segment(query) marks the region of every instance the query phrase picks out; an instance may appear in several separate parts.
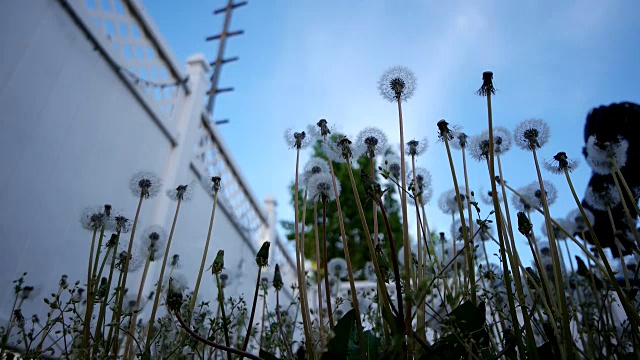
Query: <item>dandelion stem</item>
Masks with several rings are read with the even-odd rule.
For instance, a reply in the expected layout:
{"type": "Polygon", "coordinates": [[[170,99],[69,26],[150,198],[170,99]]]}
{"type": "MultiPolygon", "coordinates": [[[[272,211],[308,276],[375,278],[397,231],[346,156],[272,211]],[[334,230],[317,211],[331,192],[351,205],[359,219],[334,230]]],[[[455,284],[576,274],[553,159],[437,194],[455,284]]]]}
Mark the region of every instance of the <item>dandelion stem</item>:
{"type": "Polygon", "coordinates": [[[320,273],[321,267],[320,246],[318,224],[317,201],[314,201],[313,208],[313,219],[315,240],[316,262],[316,280],[317,286],[318,308],[318,324],[319,328],[318,331],[319,335],[320,347],[322,350],[324,347],[324,336],[325,338],[324,330],[322,298],[322,282],[320,281],[321,271],[320,273]]]}
{"type": "Polygon", "coordinates": [[[306,267],[305,249],[306,235],[305,227],[306,221],[307,200],[308,192],[306,188],[305,188],[303,200],[302,213],[301,229],[301,233],[299,237],[300,242],[299,253],[302,272],[301,276],[305,285],[301,290],[301,295],[303,295],[303,314],[306,318],[309,325],[311,339],[307,341],[314,343],[312,328],[311,323],[312,325],[310,314],[308,296],[307,290],[306,267]]]}
{"type": "MultiPolygon", "coordinates": [[[[461,199],[460,190],[459,190],[457,177],[451,153],[448,136],[443,137],[447,154],[455,192],[456,194],[456,200],[460,217],[462,234],[465,242],[471,241],[471,248],[475,248],[473,244],[473,239],[469,239],[465,217],[464,210],[461,199]]],[[[469,276],[471,279],[471,301],[474,305],[477,302],[476,295],[475,268],[474,267],[472,254],[465,247],[465,253],[468,266],[469,276]]],[[[456,241],[454,237],[453,242],[455,252],[455,245],[456,241]]],[[[458,279],[458,275],[456,272],[455,279],[458,279]]],[[[469,203],[469,197],[467,197],[466,202],[469,203]]],[[[455,262],[453,266],[457,266],[455,262]]],[[[466,189],[467,193],[470,190],[466,189]]],[[[464,276],[466,277],[466,271],[464,276]]],[[[466,288],[464,292],[466,294],[466,288]]]]}
{"type": "MultiPolygon", "coordinates": [[[[410,266],[411,260],[411,253],[408,228],[408,215],[406,194],[403,190],[401,194],[401,208],[403,223],[403,236],[404,258],[405,284],[408,288],[410,286],[411,270],[410,266]]],[[[401,100],[401,96],[397,96],[397,100],[399,124],[400,145],[401,169],[401,178],[402,188],[406,190],[406,174],[403,125],[403,120],[401,100]]],[[[407,354],[411,353],[412,347],[412,323],[410,315],[411,313],[412,303],[411,298],[407,295],[405,303],[405,334],[408,347],[407,354]]],[[[402,293],[398,293],[398,297],[402,297],[402,293]]],[[[391,257],[395,256],[394,252],[391,257]]]]}
{"type": "MultiPolygon", "coordinates": [[[[491,101],[491,91],[486,91],[488,123],[489,143],[489,149],[488,164],[490,179],[492,190],[492,196],[495,212],[496,224],[503,267],[503,273],[509,305],[509,308],[514,325],[519,323],[516,311],[514,297],[511,288],[511,278],[507,261],[506,249],[504,236],[501,230],[503,226],[499,201],[497,194],[497,189],[495,177],[494,157],[495,153],[494,145],[493,132],[492,106],[491,101]]],[[[514,332],[519,352],[524,357],[525,350],[519,326],[514,326],[514,332]]],[[[532,348],[530,354],[535,354],[536,349],[535,344],[531,344],[528,340],[528,348],[532,348]]]]}
{"type": "MultiPolygon", "coordinates": [[[[339,224],[343,246],[349,281],[354,312],[357,313],[355,317],[358,340],[361,355],[362,359],[366,358],[366,351],[362,326],[361,321],[355,284],[348,246],[346,232],[344,226],[344,220],[341,207],[337,184],[336,178],[332,161],[328,161],[333,184],[333,188],[337,208],[339,224]]],[[[327,142],[326,136],[324,139],[325,143],[327,142]]]]}
{"type": "MultiPolygon", "coordinates": [[[[189,306],[188,321],[190,321],[194,310],[197,297],[205,265],[211,238],[213,224],[214,222],[216,207],[217,209],[218,190],[214,190],[213,197],[213,202],[207,236],[198,275],[192,296],[189,306]]],[[[165,260],[166,258],[166,252],[165,254],[165,260]]]]}
{"type": "MultiPolygon", "coordinates": [[[[149,252],[146,258],[140,283],[135,305],[134,310],[141,310],[140,307],[141,302],[149,266],[151,262],[151,258],[152,254],[149,252]]],[[[129,359],[129,356],[132,350],[132,338],[128,337],[125,344],[125,351],[123,359],[129,359]]],[[[135,333],[136,322],[138,313],[134,311],[134,312],[131,316],[129,331],[132,335],[135,333]]]]}
{"type": "Polygon", "coordinates": [[[181,326],[190,336],[201,342],[206,345],[228,352],[236,354],[241,356],[241,359],[245,357],[255,360],[263,360],[263,359],[250,353],[233,348],[221,345],[208,340],[203,338],[191,329],[189,327],[181,317],[178,312],[173,312],[181,326]]]}
{"type": "Polygon", "coordinates": [[[278,324],[279,331],[282,338],[283,346],[286,350],[288,354],[290,359],[294,359],[294,357],[292,353],[291,352],[291,348],[288,343],[287,339],[284,332],[282,320],[280,311],[279,296],[279,290],[276,290],[276,312],[278,324]]]}
{"type": "Polygon", "coordinates": [[[132,249],[141,208],[144,198],[143,194],[141,193],[137,207],[131,231],[131,234],[128,246],[127,253],[123,268],[121,272],[122,280],[120,286],[120,292],[115,312],[114,323],[114,342],[112,350],[114,358],[116,358],[119,350],[119,332],[120,328],[119,326],[124,298],[128,272],[132,249]]]}
{"type": "Polygon", "coordinates": [[[382,297],[380,298],[382,306],[387,307],[390,301],[379,266],[377,258],[370,235],[369,229],[359,195],[353,172],[349,159],[347,159],[346,164],[356,204],[361,222],[364,232],[366,242],[368,246],[374,269],[376,273],[377,284],[380,289],[382,289],[382,297]]]}
{"type": "MultiPolygon", "coordinates": [[[[257,302],[260,285],[261,277],[261,273],[262,267],[258,265],[258,272],[255,289],[252,307],[247,328],[247,332],[245,336],[241,350],[246,352],[251,335],[255,313],[255,310],[257,302]]],[[[245,357],[241,355],[240,360],[241,360],[245,357]]]]}
{"type": "Polygon", "coordinates": [[[300,237],[305,235],[300,233],[299,225],[300,221],[299,216],[299,167],[300,149],[299,146],[296,150],[296,155],[295,178],[294,214],[295,230],[294,228],[296,251],[296,261],[299,289],[300,305],[302,308],[302,313],[303,327],[305,335],[305,343],[307,351],[312,360],[316,357],[313,351],[311,331],[306,314],[304,300],[305,299],[303,287],[306,287],[306,281],[304,278],[304,269],[300,259],[300,237]]]}
{"type": "Polygon", "coordinates": [[[101,246],[102,238],[104,235],[105,225],[103,224],[100,231],[98,249],[96,252],[96,257],[94,269],[92,272],[92,265],[94,250],[96,231],[98,229],[94,229],[90,252],[88,268],[87,295],[87,299],[83,331],[81,352],[86,352],[85,355],[87,358],[91,358],[91,351],[89,343],[90,337],[91,320],[93,312],[93,299],[94,295],[92,282],[93,278],[93,274],[97,271],[96,267],[99,259],[99,247],[101,246]]]}
{"type": "Polygon", "coordinates": [[[162,291],[163,279],[167,261],[178,217],[182,199],[179,197],[177,200],[176,208],[169,236],[167,241],[162,264],[156,287],[154,302],[147,327],[147,334],[144,353],[150,353],[151,349],[151,343],[154,336],[154,328],[155,318],[159,303],[162,291]]]}
{"type": "Polygon", "coordinates": [[[327,200],[325,196],[322,199],[323,210],[322,215],[323,219],[322,224],[322,246],[323,248],[322,261],[324,272],[325,293],[326,299],[326,304],[328,316],[329,324],[330,331],[333,332],[334,328],[331,300],[331,293],[327,263],[327,233],[326,229],[327,209],[327,200]]]}
{"type": "MultiPolygon", "coordinates": [[[[219,274],[216,272],[215,274],[218,291],[218,298],[219,308],[221,312],[222,318],[222,325],[224,334],[225,344],[228,347],[230,347],[230,342],[228,324],[228,320],[226,314],[224,299],[224,290],[220,281],[219,274]]],[[[231,353],[227,352],[227,356],[228,360],[231,360],[231,353]]]]}
{"type": "MultiPolygon", "coordinates": [[[[636,220],[632,218],[631,214],[629,210],[628,206],[618,179],[618,176],[622,177],[621,173],[616,173],[612,164],[612,177],[616,186],[617,191],[619,195],[628,224],[634,224],[628,227],[632,233],[635,239],[637,244],[640,245],[640,236],[637,231],[635,224],[636,220]]],[[[622,259],[622,252],[620,252],[622,259]]],[[[631,199],[635,199],[632,196],[631,199]]]]}

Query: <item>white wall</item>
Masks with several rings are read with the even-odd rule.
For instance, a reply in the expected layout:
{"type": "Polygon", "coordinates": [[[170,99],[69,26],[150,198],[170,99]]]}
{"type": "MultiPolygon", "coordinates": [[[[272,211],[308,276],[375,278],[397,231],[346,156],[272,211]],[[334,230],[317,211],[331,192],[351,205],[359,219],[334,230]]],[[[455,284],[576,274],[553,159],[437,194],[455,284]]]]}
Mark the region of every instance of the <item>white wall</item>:
{"type": "MultiPolygon", "coordinates": [[[[79,216],[84,206],[108,203],[132,219],[137,201],[128,190],[129,177],[138,170],[154,171],[164,179],[167,188],[196,180],[196,174],[191,168],[194,145],[199,135],[208,67],[204,58],[196,56],[188,61],[186,72],[190,76],[188,96],[183,92],[171,118],[158,116],[153,107],[129,81],[118,73],[94,47],[60,3],[54,0],[11,0],[3,2],[0,14],[0,127],[0,318],[6,318],[12,303],[12,281],[25,272],[29,273],[27,283],[41,290],[37,301],[25,305],[24,316],[47,311],[40,298],[54,291],[61,274],[68,274],[70,281],[85,280],[91,233],[80,227],[79,216]]],[[[194,284],[206,236],[212,199],[198,185],[192,201],[183,204],[171,253],[180,253],[184,265],[181,270],[194,284]]],[[[241,261],[244,279],[233,284],[235,294],[245,293],[251,298],[256,267],[254,259],[258,244],[241,233],[222,209],[217,210],[208,263],[212,262],[218,249],[225,249],[227,268],[235,271],[241,261]]],[[[147,225],[160,224],[169,230],[175,205],[167,199],[163,191],[159,197],[143,202],[138,235],[147,225]]],[[[211,275],[205,275],[200,295],[209,300],[214,300],[211,275]]],[[[151,268],[148,284],[154,283],[159,269],[151,268]]],[[[82,1],[71,1],[81,14],[82,1]]],[[[137,275],[131,277],[130,288],[134,288],[137,275]]],[[[276,246],[272,246],[272,253],[278,251],[276,246]]]]}

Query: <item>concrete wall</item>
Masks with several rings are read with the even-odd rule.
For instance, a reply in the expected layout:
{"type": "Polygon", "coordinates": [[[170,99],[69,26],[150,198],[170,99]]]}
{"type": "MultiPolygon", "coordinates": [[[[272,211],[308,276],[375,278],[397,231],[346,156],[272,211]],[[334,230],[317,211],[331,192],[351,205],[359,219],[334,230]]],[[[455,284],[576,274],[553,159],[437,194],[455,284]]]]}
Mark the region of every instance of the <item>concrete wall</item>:
{"type": "MultiPolygon", "coordinates": [[[[86,280],[86,267],[92,233],[81,228],[78,219],[84,206],[108,203],[128,217],[133,217],[138,200],[129,192],[128,182],[131,175],[141,169],[156,172],[166,184],[160,196],[143,202],[138,235],[147,225],[158,224],[169,230],[175,205],[164,194],[164,189],[185,183],[195,183],[194,199],[183,204],[170,254],[180,253],[184,265],[181,270],[194,284],[206,236],[212,199],[197,182],[199,175],[208,176],[194,161],[194,147],[201,135],[201,122],[209,118],[203,112],[204,94],[208,86],[208,64],[202,56],[194,56],[188,62],[184,73],[172,60],[170,53],[138,1],[125,1],[129,10],[138,8],[137,20],[147,35],[155,39],[156,52],[174,77],[189,76],[189,83],[178,91],[170,114],[158,106],[140,84],[136,84],[113,64],[127,61],[88,18],[84,1],[30,0],[3,1],[0,19],[0,159],[0,318],[6,318],[13,301],[12,280],[28,271],[27,283],[35,286],[41,294],[35,302],[25,304],[24,316],[47,311],[39,298],[54,291],[61,274],[68,274],[70,281],[86,280]]],[[[251,296],[256,268],[253,258],[261,240],[275,241],[273,228],[263,219],[260,234],[251,235],[236,226],[231,206],[227,204],[217,210],[208,263],[212,261],[218,249],[225,249],[227,269],[240,277],[234,284],[232,293],[251,296]]],[[[209,300],[214,300],[213,279],[205,275],[200,295],[209,300]]],[[[251,191],[241,177],[234,175],[235,180],[251,197],[251,191]]],[[[148,283],[154,283],[159,269],[151,268],[148,283]]],[[[272,255],[286,259],[276,245],[272,244],[272,255]]],[[[241,173],[232,163],[232,157],[227,153],[227,167],[241,173]]],[[[130,288],[137,288],[137,275],[131,275],[130,288]]],[[[288,275],[293,276],[292,270],[282,263],[288,275]]],[[[218,146],[224,147],[223,141],[217,137],[218,146]]],[[[274,214],[262,218],[275,220],[274,214]]]]}

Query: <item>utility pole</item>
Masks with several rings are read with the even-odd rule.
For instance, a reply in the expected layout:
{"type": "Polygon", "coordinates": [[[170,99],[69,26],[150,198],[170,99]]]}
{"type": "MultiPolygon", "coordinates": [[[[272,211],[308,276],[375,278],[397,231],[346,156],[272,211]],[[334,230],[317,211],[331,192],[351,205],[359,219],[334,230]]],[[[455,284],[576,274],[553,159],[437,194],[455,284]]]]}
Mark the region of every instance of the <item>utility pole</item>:
{"type": "MultiPolygon", "coordinates": [[[[207,110],[211,116],[212,115],[216,96],[218,93],[234,91],[232,87],[222,88],[218,87],[219,78],[222,65],[230,62],[237,61],[238,57],[234,57],[225,59],[224,56],[225,47],[227,38],[232,36],[244,34],[244,30],[239,30],[230,32],[229,28],[232,12],[236,8],[246,5],[248,1],[241,1],[236,3],[232,0],[228,0],[227,6],[214,11],[214,15],[224,13],[225,17],[222,32],[217,35],[207,37],[205,41],[210,41],[219,40],[218,52],[215,60],[209,64],[213,67],[213,73],[210,79],[211,83],[211,87],[207,94],[209,96],[207,104],[207,110]]],[[[222,120],[220,124],[228,122],[228,120],[222,120]]]]}

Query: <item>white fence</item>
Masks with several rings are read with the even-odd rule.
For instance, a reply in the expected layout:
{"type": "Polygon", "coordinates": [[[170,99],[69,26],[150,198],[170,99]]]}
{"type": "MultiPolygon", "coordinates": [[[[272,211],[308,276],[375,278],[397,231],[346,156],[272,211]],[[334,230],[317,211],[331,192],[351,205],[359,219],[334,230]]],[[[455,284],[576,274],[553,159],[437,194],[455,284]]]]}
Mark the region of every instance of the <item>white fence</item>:
{"type": "MultiPolygon", "coordinates": [[[[166,188],[198,181],[201,176],[218,175],[222,177],[221,211],[217,212],[209,258],[211,262],[219,248],[226,250],[226,266],[232,277],[234,295],[251,294],[256,268],[253,258],[262,241],[272,241],[271,264],[280,263],[287,284],[295,278],[294,264],[275,233],[275,200],[266,200],[264,204],[257,200],[204,108],[209,67],[203,55],[192,56],[183,71],[138,0],[11,0],[3,2],[0,14],[0,109],[0,222],[0,319],[7,317],[13,301],[12,280],[28,271],[27,283],[35,286],[43,296],[54,291],[61,274],[68,274],[70,280],[84,279],[91,234],[81,229],[78,220],[80,212],[87,205],[108,203],[132,218],[137,201],[128,191],[128,178],[138,170],[150,170],[160,174],[166,188]]],[[[212,197],[198,186],[193,200],[182,207],[171,252],[180,254],[184,264],[181,270],[190,280],[195,279],[207,232],[212,197]]],[[[139,227],[157,224],[169,227],[173,216],[173,203],[163,195],[144,203],[139,227]]],[[[206,276],[200,296],[214,300],[214,288],[206,276]]],[[[25,316],[45,311],[41,301],[25,305],[25,316]]],[[[148,284],[155,282],[157,269],[151,269],[148,284]]],[[[135,288],[135,276],[130,286],[135,288]]]]}

